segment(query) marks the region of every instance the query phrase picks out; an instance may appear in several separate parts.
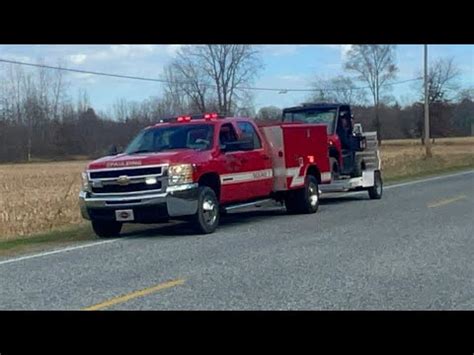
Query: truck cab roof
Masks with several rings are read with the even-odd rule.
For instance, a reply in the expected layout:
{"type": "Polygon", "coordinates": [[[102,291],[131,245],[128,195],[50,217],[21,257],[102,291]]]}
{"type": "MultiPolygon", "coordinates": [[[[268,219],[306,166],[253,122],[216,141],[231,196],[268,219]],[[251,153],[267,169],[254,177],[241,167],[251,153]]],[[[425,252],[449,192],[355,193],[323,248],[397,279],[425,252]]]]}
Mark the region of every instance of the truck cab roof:
{"type": "Polygon", "coordinates": [[[235,117],[221,116],[217,114],[198,114],[200,115],[195,115],[181,116],[161,119],[156,123],[147,127],[147,128],[162,127],[163,125],[176,124],[200,124],[207,123],[211,124],[220,123],[227,123],[235,121],[250,121],[254,122],[252,118],[244,117],[235,117]]]}
{"type": "Polygon", "coordinates": [[[337,109],[343,106],[350,106],[346,104],[336,103],[304,103],[304,104],[297,106],[286,108],[282,111],[284,112],[288,112],[297,111],[308,109],[337,109]]]}

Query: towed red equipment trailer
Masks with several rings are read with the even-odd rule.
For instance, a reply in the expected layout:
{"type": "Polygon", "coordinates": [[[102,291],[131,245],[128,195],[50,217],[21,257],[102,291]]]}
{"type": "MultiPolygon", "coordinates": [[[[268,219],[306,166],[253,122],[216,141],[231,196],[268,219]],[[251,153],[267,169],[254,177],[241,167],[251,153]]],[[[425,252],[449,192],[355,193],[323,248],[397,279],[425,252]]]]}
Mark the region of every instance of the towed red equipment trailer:
{"type": "Polygon", "coordinates": [[[381,199],[383,191],[383,186],[380,157],[376,132],[363,132],[361,124],[355,124],[350,105],[334,103],[308,103],[298,106],[283,109],[282,122],[323,125],[327,128],[328,138],[327,148],[329,156],[331,175],[331,180],[321,185],[320,189],[323,194],[330,193],[358,191],[367,190],[371,199],[381,199]]]}
{"type": "Polygon", "coordinates": [[[284,203],[289,213],[315,213],[319,206],[319,186],[331,181],[326,127],[321,125],[284,123],[257,127],[253,120],[246,118],[220,118],[216,113],[196,116],[183,116],[163,121],[140,132],[123,153],[104,157],[89,164],[83,175],[83,187],[79,197],[82,216],[91,221],[95,233],[101,237],[119,236],[123,223],[156,223],[168,219],[189,219],[199,233],[212,233],[218,226],[221,213],[251,206],[259,206],[269,201],[284,203]]]}

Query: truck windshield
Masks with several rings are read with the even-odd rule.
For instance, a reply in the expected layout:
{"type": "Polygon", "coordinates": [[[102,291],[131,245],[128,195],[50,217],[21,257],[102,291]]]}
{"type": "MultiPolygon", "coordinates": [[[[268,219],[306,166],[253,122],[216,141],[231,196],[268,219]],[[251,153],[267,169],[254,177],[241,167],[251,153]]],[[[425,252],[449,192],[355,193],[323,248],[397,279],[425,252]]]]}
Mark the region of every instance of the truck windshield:
{"type": "Polygon", "coordinates": [[[315,124],[325,124],[327,127],[328,136],[334,133],[334,124],[336,117],[337,109],[333,108],[331,109],[312,109],[304,110],[293,112],[285,112],[283,118],[285,122],[299,122],[315,124]]]}
{"type": "Polygon", "coordinates": [[[213,135],[214,129],[213,125],[207,124],[203,125],[189,124],[173,125],[165,127],[158,127],[144,130],[136,136],[125,150],[125,154],[133,154],[153,152],[160,152],[178,149],[188,149],[203,150],[210,149],[213,141],[213,135]]]}

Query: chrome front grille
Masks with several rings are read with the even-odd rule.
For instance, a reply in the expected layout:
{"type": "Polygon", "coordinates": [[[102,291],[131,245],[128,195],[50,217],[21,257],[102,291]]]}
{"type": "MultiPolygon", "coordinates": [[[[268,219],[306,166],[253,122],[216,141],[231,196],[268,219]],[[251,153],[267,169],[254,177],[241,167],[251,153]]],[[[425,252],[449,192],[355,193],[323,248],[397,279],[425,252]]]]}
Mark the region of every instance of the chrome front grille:
{"type": "Polygon", "coordinates": [[[88,171],[92,194],[103,195],[112,195],[135,194],[150,192],[160,192],[166,184],[164,174],[166,167],[165,165],[158,166],[134,167],[93,170],[88,171]],[[146,184],[147,178],[156,178],[156,183],[146,184]]]}
{"type": "Polygon", "coordinates": [[[110,170],[90,171],[90,179],[118,178],[120,176],[126,176],[130,177],[137,176],[147,176],[154,175],[158,176],[162,175],[163,171],[163,166],[156,167],[150,167],[119,169],[110,170]]]}
{"type": "Polygon", "coordinates": [[[156,184],[149,185],[144,182],[137,182],[131,183],[127,185],[121,185],[113,183],[104,184],[100,187],[96,187],[92,186],[91,189],[93,193],[124,193],[131,192],[150,191],[161,190],[161,181],[157,181],[156,184]]]}

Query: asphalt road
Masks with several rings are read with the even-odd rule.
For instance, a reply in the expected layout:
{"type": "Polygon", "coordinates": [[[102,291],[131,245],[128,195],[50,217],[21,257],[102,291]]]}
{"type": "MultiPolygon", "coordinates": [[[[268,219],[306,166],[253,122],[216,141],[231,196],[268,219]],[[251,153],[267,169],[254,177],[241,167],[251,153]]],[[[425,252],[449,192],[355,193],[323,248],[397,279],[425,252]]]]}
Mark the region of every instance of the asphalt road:
{"type": "Polygon", "coordinates": [[[366,193],[322,200],[319,212],[313,215],[285,215],[283,210],[268,210],[257,212],[234,214],[222,220],[222,225],[215,234],[201,236],[192,234],[185,224],[170,226],[152,226],[142,232],[103,242],[79,244],[69,249],[0,261],[0,309],[34,309],[63,310],[72,309],[195,310],[240,310],[399,309],[474,309],[474,171],[452,176],[386,187],[382,200],[369,200],[366,193]]]}

